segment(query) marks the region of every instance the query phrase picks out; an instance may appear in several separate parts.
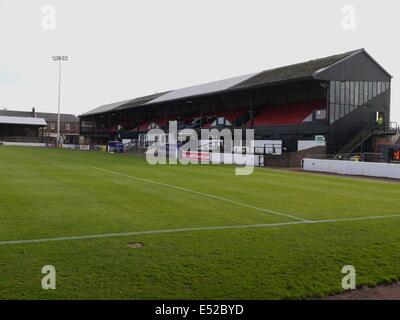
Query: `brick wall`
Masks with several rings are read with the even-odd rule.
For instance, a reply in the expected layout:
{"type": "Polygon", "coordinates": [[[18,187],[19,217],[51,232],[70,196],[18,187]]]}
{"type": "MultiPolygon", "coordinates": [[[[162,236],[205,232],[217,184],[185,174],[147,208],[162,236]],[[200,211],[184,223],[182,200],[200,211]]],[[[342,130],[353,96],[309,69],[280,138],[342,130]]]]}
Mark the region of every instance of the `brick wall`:
{"type": "Polygon", "coordinates": [[[319,146],[312,148],[295,152],[286,152],[281,155],[264,155],[264,166],[271,167],[302,167],[302,159],[310,156],[317,155],[326,154],[326,146],[319,146]]]}
{"type": "MultiPolygon", "coordinates": [[[[70,123],[70,131],[66,130],[66,123],[68,122],[61,122],[60,125],[60,133],[79,133],[80,128],[79,123],[70,123]]],[[[55,122],[47,121],[47,126],[45,130],[43,131],[46,133],[57,133],[57,122],[55,122]],[[52,129],[52,123],[54,127],[54,129],[52,129]]]]}

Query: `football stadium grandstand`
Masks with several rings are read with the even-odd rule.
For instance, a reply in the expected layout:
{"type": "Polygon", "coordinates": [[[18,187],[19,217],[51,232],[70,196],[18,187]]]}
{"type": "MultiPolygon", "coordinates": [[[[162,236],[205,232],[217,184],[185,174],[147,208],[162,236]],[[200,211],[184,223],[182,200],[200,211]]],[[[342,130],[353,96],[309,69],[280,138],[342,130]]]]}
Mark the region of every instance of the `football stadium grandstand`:
{"type": "Polygon", "coordinates": [[[390,105],[391,75],[363,49],[237,77],[150,95],[114,103],[98,107],[80,116],[81,142],[88,144],[105,144],[109,141],[129,139],[140,139],[151,128],[167,129],[169,120],[177,120],[179,129],[190,128],[197,130],[204,128],[254,129],[255,140],[265,143],[272,141],[280,141],[283,152],[294,153],[307,149],[318,149],[316,153],[331,154],[350,153],[359,151],[370,152],[377,150],[377,140],[397,134],[397,124],[390,122],[390,105]]]}

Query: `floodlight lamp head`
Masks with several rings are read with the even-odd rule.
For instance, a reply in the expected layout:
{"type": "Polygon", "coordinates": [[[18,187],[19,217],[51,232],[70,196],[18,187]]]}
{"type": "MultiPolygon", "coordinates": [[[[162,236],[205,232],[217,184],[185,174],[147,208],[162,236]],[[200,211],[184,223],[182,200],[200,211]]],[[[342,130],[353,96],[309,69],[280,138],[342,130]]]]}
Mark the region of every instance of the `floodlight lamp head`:
{"type": "Polygon", "coordinates": [[[53,61],[68,61],[68,56],[54,56],[52,57],[53,61]]]}

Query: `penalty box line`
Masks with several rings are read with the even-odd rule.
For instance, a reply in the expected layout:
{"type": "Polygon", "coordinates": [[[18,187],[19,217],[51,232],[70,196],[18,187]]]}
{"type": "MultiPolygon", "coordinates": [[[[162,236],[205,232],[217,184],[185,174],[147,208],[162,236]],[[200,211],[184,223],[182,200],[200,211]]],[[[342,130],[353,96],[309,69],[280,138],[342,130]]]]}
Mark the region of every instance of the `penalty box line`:
{"type": "Polygon", "coordinates": [[[121,176],[127,178],[133,179],[138,181],[157,185],[174,189],[214,199],[222,201],[240,206],[270,214],[275,215],[281,216],[299,221],[306,222],[310,222],[311,220],[304,219],[296,216],[276,211],[268,209],[258,207],[237,201],[211,194],[198,191],[170,184],[155,181],[143,178],[140,178],[133,176],[121,173],[100,168],[96,167],[92,167],[92,168],[109,174],[121,176]]]}
{"type": "Polygon", "coordinates": [[[230,226],[193,227],[172,229],[142,231],[118,233],[114,233],[91,235],[73,236],[65,237],[49,238],[25,240],[18,240],[0,241],[0,245],[30,244],[43,243],[49,242],[77,240],[99,239],[104,238],[111,238],[135,236],[148,235],[167,234],[202,231],[232,230],[239,229],[266,228],[296,225],[301,225],[345,222],[380,219],[391,218],[399,218],[400,214],[396,215],[374,216],[349,218],[306,221],[293,221],[277,223],[265,224],[242,225],[230,226]]]}

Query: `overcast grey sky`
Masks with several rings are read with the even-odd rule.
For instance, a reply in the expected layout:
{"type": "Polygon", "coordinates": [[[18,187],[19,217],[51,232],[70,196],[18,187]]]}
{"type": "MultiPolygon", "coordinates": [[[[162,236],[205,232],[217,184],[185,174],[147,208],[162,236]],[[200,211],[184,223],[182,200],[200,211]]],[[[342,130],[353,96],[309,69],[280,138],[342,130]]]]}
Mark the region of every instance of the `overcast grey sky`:
{"type": "Polygon", "coordinates": [[[392,83],[392,120],[400,121],[400,111],[397,105],[400,101],[399,80],[400,69],[398,35],[400,28],[399,1],[389,0],[372,1],[364,0],[279,0],[92,0],[0,0],[0,108],[28,110],[35,106],[39,111],[57,112],[57,65],[51,59],[51,55],[68,55],[71,59],[63,67],[62,112],[80,114],[100,105],[134,97],[254,72],[360,48],[364,48],[394,76],[392,83]],[[348,12],[341,12],[347,4],[355,7],[355,29],[346,29],[348,12]],[[46,9],[49,4],[55,9],[55,29],[46,29],[52,22],[52,14],[46,9]]]}

